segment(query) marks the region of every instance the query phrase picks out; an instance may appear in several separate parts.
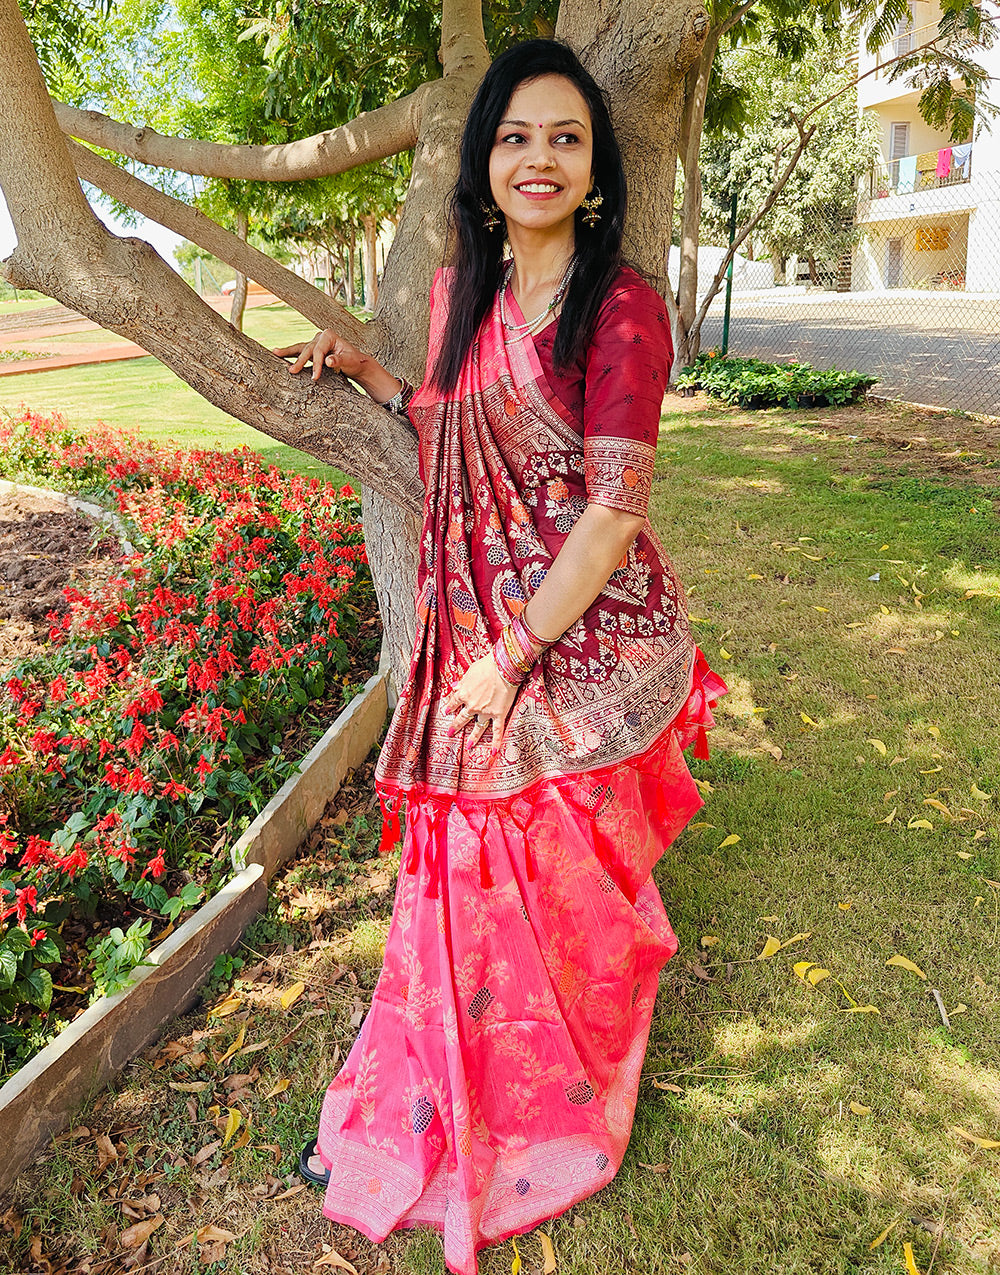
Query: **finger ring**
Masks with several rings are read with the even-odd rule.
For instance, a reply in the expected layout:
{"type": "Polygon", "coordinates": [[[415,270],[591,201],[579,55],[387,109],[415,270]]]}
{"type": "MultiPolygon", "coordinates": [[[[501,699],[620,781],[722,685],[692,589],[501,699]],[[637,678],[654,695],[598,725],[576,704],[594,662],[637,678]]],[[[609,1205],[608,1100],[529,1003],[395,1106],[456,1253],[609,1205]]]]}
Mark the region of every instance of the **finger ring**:
{"type": "Polygon", "coordinates": [[[476,715],[476,721],[478,726],[485,727],[489,724],[490,720],[488,716],[476,715]]]}

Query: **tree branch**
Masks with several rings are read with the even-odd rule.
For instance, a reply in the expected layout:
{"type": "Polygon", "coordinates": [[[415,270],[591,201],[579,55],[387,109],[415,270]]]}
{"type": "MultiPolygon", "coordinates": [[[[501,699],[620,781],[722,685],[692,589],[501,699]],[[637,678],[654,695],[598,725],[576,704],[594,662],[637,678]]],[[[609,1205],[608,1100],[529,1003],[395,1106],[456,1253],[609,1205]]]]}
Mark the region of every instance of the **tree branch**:
{"type": "Polygon", "coordinates": [[[461,74],[473,74],[477,79],[483,75],[490,64],[490,58],[485,38],[482,9],[482,0],[442,0],[442,31],[439,55],[445,77],[461,74]]]}
{"type": "Polygon", "coordinates": [[[218,224],[198,210],[142,181],[76,142],[68,141],[69,152],[79,177],[145,216],[171,230],[223,260],[235,270],[254,279],[320,328],[331,328],[356,345],[367,349],[364,325],[333,299],[218,224]]]}
{"type": "Polygon", "coordinates": [[[17,0],[0,0],[0,43],[7,60],[0,82],[0,119],[18,121],[19,127],[0,130],[0,182],[19,239],[15,251],[4,264],[3,275],[17,286],[37,288],[111,330],[136,341],[169,366],[214,405],[279,440],[346,470],[412,513],[422,508],[422,490],[417,474],[415,437],[405,423],[347,386],[342,377],[292,377],[283,362],[218,316],[143,240],[115,237],[100,224],[86,202],[57,122],[17,0]]]}
{"type": "Polygon", "coordinates": [[[206,177],[269,181],[293,181],[335,175],[414,147],[429,86],[425,83],[407,96],[356,118],[343,126],[286,144],[264,145],[233,145],[161,135],[152,129],[125,124],[96,111],[84,111],[53,100],[58,126],[69,136],[148,165],[206,177]]]}

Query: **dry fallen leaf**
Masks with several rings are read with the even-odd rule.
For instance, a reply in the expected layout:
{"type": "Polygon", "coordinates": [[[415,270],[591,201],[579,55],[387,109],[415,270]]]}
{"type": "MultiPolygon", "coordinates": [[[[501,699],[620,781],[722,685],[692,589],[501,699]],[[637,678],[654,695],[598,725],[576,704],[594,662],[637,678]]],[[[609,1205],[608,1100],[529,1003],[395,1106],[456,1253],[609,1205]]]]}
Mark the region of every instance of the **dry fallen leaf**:
{"type": "Polygon", "coordinates": [[[639,1167],[656,1173],[665,1174],[671,1172],[671,1165],[665,1161],[657,1164],[640,1163],[639,1167]]]}
{"type": "Polygon", "coordinates": [[[290,1087],[291,1083],[290,1079],[286,1078],[279,1079],[269,1092],[265,1096],[265,1100],[284,1092],[290,1087]]]}
{"type": "Polygon", "coordinates": [[[780,951],[782,945],[779,939],[773,936],[768,936],[764,946],[757,958],[759,960],[764,960],[768,959],[780,951]]]}
{"type": "Polygon", "coordinates": [[[98,1135],[94,1141],[99,1153],[99,1161],[96,1173],[100,1174],[110,1164],[118,1160],[118,1152],[107,1135],[98,1135]]]}
{"type": "Polygon", "coordinates": [[[741,839],[740,834],[729,834],[719,846],[718,849],[726,848],[731,845],[737,844],[741,839]]]}
{"type": "Polygon", "coordinates": [[[992,800],[992,794],[986,792],[982,790],[973,782],[970,789],[971,795],[976,799],[985,801],[992,800]]]}
{"type": "Polygon", "coordinates": [[[980,1137],[973,1134],[961,1127],[952,1127],[951,1132],[983,1149],[995,1149],[1000,1148],[1000,1141],[980,1137]]]}
{"type": "Polygon", "coordinates": [[[719,653],[720,657],[724,660],[729,660],[732,658],[732,654],[723,647],[719,647],[719,653]]]}
{"type": "Polygon", "coordinates": [[[241,1049],[245,1043],[246,1033],[246,1024],[243,1023],[236,1039],[225,1052],[221,1055],[217,1061],[217,1065],[221,1067],[237,1052],[241,1049]]]}
{"type": "Polygon", "coordinates": [[[895,966],[906,969],[916,974],[922,979],[926,980],[926,975],[917,965],[907,958],[899,954],[895,954],[886,961],[887,966],[895,966]]]}
{"type": "Polygon", "coordinates": [[[544,1262],[543,1269],[543,1275],[553,1275],[557,1270],[557,1263],[553,1245],[549,1236],[544,1232],[540,1230],[537,1233],[542,1249],[544,1262]]]}
{"type": "Polygon", "coordinates": [[[706,947],[710,947],[718,944],[720,940],[717,936],[711,935],[702,935],[700,941],[701,946],[706,947]]]}
{"type": "Polygon", "coordinates": [[[879,1234],[869,1245],[869,1250],[873,1251],[881,1245],[896,1227],[901,1219],[901,1217],[898,1217],[886,1227],[884,1231],[879,1234]]]}
{"type": "Polygon", "coordinates": [[[880,824],[891,825],[895,819],[897,813],[898,807],[894,807],[888,816],[875,822],[880,824]]]}
{"type": "Polygon", "coordinates": [[[873,747],[881,756],[885,757],[887,754],[887,749],[885,743],[880,739],[872,738],[865,741],[873,746],[873,747]]]}
{"type": "Polygon", "coordinates": [[[230,1015],[240,1009],[242,1004],[241,998],[237,996],[231,996],[221,1003],[208,1011],[208,1017],[224,1017],[230,1015]]]}
{"type": "Polygon", "coordinates": [[[974,856],[969,852],[960,851],[956,851],[955,855],[964,861],[971,860],[974,856]]]}
{"type": "Polygon", "coordinates": [[[674,1084],[658,1080],[654,1078],[651,1082],[654,1087],[661,1090],[672,1092],[678,1094],[682,1094],[685,1092],[681,1087],[674,1084]]]}
{"type": "Polygon", "coordinates": [[[815,967],[806,974],[806,980],[815,987],[818,983],[831,976],[831,971],[824,968],[815,967]]]}
{"type": "Polygon", "coordinates": [[[308,1184],[304,1183],[300,1183],[279,1193],[272,1198],[275,1202],[289,1198],[298,1194],[308,1189],[308,1184]]]}
{"type": "Polygon", "coordinates": [[[284,991],[280,997],[280,1003],[282,1008],[286,1010],[301,996],[305,989],[305,984],[302,982],[296,982],[284,991]]]}
{"type": "Polygon", "coordinates": [[[907,823],[907,829],[920,829],[933,830],[933,824],[926,819],[912,818],[907,823]]]}
{"type": "Polygon", "coordinates": [[[838,909],[844,911],[850,910],[853,905],[851,901],[846,901],[838,903],[838,909]]]}
{"type": "Polygon", "coordinates": [[[119,1236],[119,1244],[126,1248],[134,1248],[144,1243],[156,1229],[163,1224],[165,1219],[161,1213],[125,1229],[119,1236]]]}
{"type": "Polygon", "coordinates": [[[852,1113],[861,1116],[870,1114],[872,1109],[868,1106],[863,1105],[853,1100],[849,1102],[849,1107],[852,1113]]]}
{"type": "Polygon", "coordinates": [[[351,1275],[359,1275],[355,1266],[344,1258],[335,1250],[332,1248],[313,1263],[313,1268],[324,1266],[345,1270],[351,1273],[351,1275]]]}
{"type": "Polygon", "coordinates": [[[963,1003],[958,1003],[953,1009],[949,1011],[949,1017],[953,1017],[968,1011],[968,1007],[963,1003]]]}
{"type": "Polygon", "coordinates": [[[880,1015],[880,1010],[873,1005],[867,1005],[863,1006],[852,1006],[848,1008],[838,1010],[837,1012],[846,1013],[872,1013],[880,1015]]]}
{"type": "Polygon", "coordinates": [[[229,1107],[228,1112],[224,1135],[222,1141],[223,1148],[227,1145],[241,1124],[243,1119],[242,1113],[237,1108],[229,1107]]]}
{"type": "Polygon", "coordinates": [[[915,1261],[911,1242],[906,1242],[903,1246],[905,1263],[907,1275],[921,1275],[915,1261]]]}
{"type": "Polygon", "coordinates": [[[800,719],[806,724],[817,728],[821,725],[804,712],[799,712],[800,719]]]}

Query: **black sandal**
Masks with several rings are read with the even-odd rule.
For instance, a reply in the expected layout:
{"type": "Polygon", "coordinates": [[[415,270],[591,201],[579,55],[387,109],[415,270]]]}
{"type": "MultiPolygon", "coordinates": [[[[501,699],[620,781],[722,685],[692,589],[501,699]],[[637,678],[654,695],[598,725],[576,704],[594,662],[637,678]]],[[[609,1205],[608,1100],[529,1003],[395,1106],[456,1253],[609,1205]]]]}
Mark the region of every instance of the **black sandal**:
{"type": "Polygon", "coordinates": [[[329,1184],[330,1170],[325,1170],[322,1175],[317,1173],[309,1167],[309,1159],[318,1154],[316,1138],[304,1144],[299,1157],[299,1175],[307,1181],[313,1184],[325,1187],[329,1184]]]}

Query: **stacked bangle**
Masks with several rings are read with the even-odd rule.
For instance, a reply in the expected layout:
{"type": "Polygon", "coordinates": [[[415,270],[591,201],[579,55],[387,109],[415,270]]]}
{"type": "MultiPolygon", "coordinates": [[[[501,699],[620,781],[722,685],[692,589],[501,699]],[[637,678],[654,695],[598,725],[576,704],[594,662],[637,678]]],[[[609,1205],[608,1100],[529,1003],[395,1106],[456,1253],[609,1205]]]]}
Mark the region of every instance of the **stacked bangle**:
{"type": "Polygon", "coordinates": [[[502,631],[493,648],[495,662],[502,678],[511,685],[520,685],[527,677],[545,649],[553,643],[538,637],[528,626],[522,611],[502,631]]]}
{"type": "Polygon", "coordinates": [[[397,377],[401,383],[399,391],[391,398],[382,404],[386,409],[398,415],[406,415],[409,403],[415,392],[414,388],[405,378],[397,377]]]}

